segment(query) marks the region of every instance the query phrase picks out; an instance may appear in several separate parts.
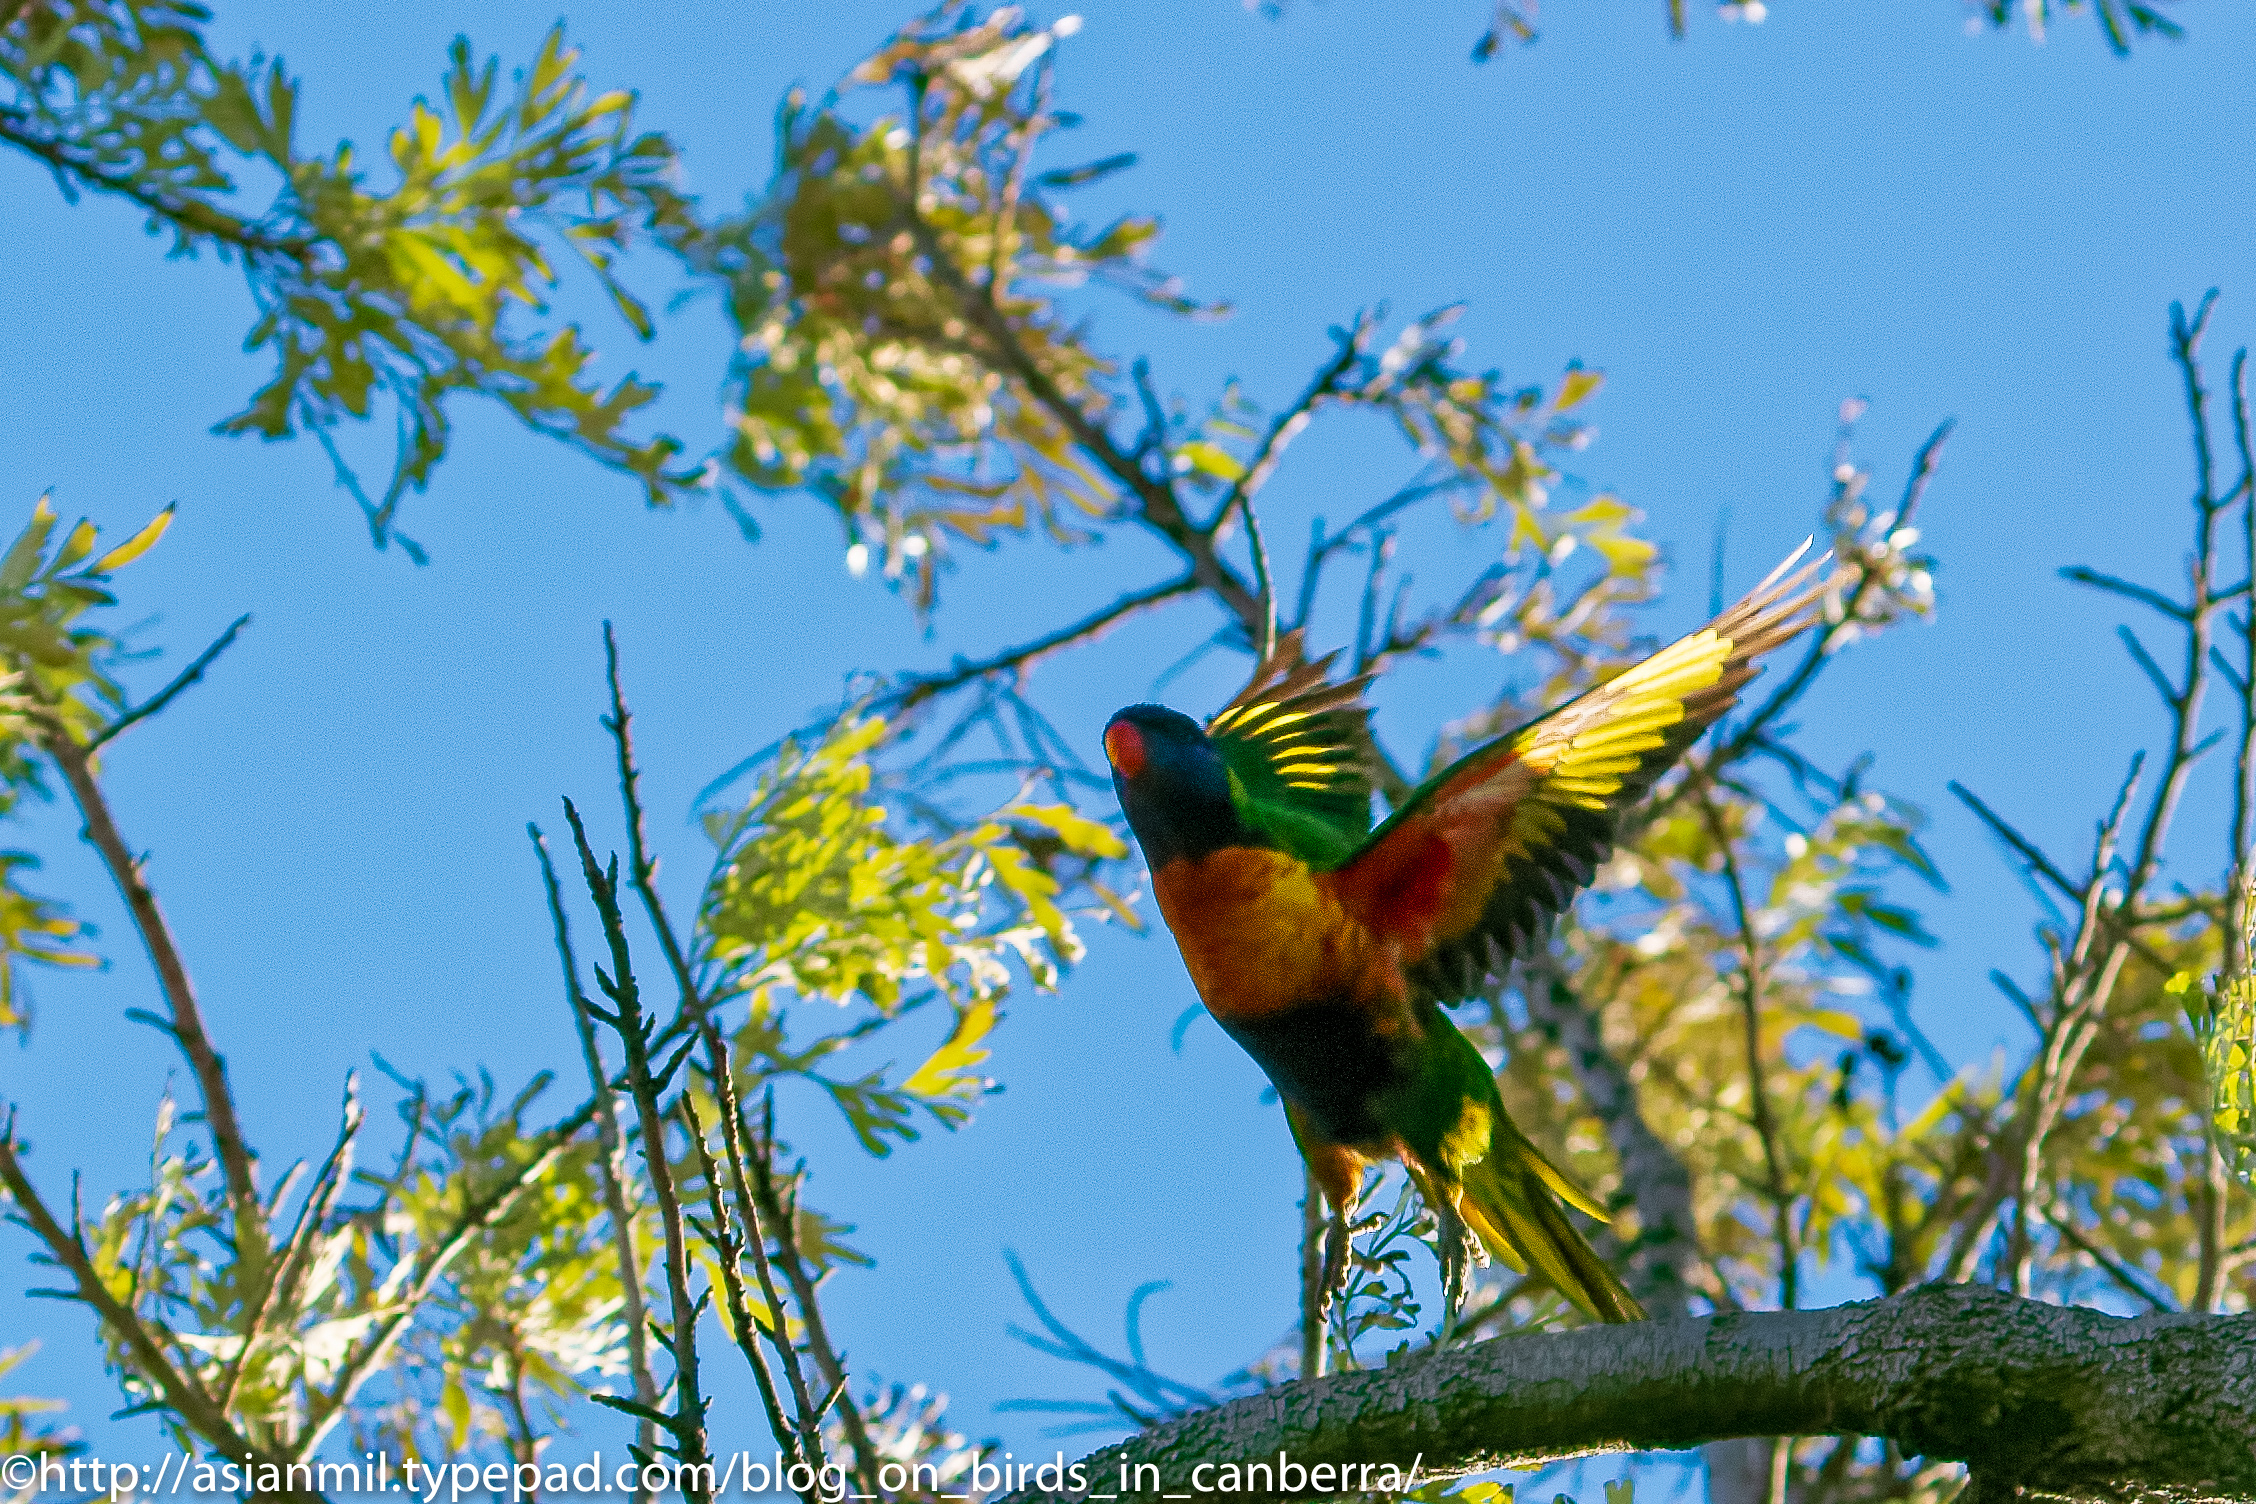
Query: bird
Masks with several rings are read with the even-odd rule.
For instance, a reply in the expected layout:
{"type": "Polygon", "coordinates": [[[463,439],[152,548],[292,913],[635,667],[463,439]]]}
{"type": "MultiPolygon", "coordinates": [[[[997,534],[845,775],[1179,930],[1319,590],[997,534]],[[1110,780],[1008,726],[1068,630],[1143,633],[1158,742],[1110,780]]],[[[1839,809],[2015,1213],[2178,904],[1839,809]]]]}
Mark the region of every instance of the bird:
{"type": "Polygon", "coordinates": [[[1475,747],[1424,781],[1373,827],[1379,763],[1368,725],[1368,674],[1334,681],[1335,655],[1308,662],[1299,630],[1279,637],[1245,689],[1203,724],[1165,705],[1133,704],[1111,717],[1102,740],[1122,809],[1149,868],[1155,901],[1205,1008],[1264,1071],[1282,1103],[1291,1133],[1328,1207],[1318,1322],[1346,1284],[1365,1168],[1398,1159],[1436,1220],[1447,1311],[1456,1310],[1470,1266],[1494,1258],[1552,1288],[1594,1321],[1644,1320],[1642,1308],[1566,1215],[1569,1205],[1602,1222],[1606,1209],[1535,1146],[1506,1113],[1490,1066],[1443,1009],[1472,998],[1543,944],[1550,923],[1598,873],[1633,806],[1733,703],[1764,656],[1816,621],[1830,581],[1818,578],[1830,556],[1795,570],[1808,542],[1745,597],[1704,626],[1526,724],[1475,747]]]}

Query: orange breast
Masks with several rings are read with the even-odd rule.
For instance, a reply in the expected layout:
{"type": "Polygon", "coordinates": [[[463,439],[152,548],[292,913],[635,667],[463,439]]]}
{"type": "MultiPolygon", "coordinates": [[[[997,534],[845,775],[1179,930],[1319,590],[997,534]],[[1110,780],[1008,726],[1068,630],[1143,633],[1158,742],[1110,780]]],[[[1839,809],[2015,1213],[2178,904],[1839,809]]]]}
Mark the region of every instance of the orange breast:
{"type": "Polygon", "coordinates": [[[1358,923],[1306,865],[1280,852],[1228,847],[1201,858],[1173,861],[1154,875],[1154,893],[1201,998],[1219,1018],[1254,1018],[1308,1002],[1345,997],[1398,999],[1406,994],[1393,946],[1358,923]]]}

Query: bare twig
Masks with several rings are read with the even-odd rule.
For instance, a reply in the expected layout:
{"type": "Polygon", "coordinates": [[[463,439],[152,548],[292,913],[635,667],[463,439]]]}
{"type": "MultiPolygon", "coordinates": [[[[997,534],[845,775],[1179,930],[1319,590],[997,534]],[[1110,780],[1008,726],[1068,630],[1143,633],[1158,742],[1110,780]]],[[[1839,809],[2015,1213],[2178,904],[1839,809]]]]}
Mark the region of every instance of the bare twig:
{"type": "MultiPolygon", "coordinates": [[[[648,1177],[659,1210],[665,1241],[665,1270],[669,1299],[670,1352],[675,1368],[676,1406],[667,1423],[679,1461],[694,1469],[710,1461],[705,1422],[706,1403],[700,1386],[695,1327],[704,1302],[691,1296],[683,1214],[665,1149],[664,1115],[660,1100],[664,1084],[649,1055],[650,1019],[641,1006],[619,906],[615,857],[608,870],[597,864],[576,809],[568,799],[563,803],[586,881],[599,913],[614,972],[607,976],[599,965],[595,973],[615,1011],[598,1015],[618,1033],[626,1054],[628,1093],[635,1104],[648,1177]]],[[[706,1504],[710,1490],[684,1489],[695,1504],[706,1504]]]]}
{"type": "Polygon", "coordinates": [[[135,723],[160,713],[174,698],[199,681],[210,666],[233,642],[241,629],[251,622],[251,615],[245,614],[238,618],[177,677],[151,699],[122,713],[88,741],[86,749],[90,755],[135,723]]]}
{"type": "Polygon", "coordinates": [[[1306,428],[1320,404],[1337,392],[1340,382],[1362,358],[1377,327],[1377,319],[1368,312],[1358,312],[1350,331],[1333,330],[1339,346],[1334,355],[1317,373],[1303,393],[1274,420],[1246,464],[1246,471],[1230,486],[1208,530],[1221,526],[1234,509],[1248,509],[1251,501],[1271,477],[1289,445],[1306,428]]]}
{"type": "Polygon", "coordinates": [[[2157,1288],[2133,1270],[2086,1238],[2075,1226],[2071,1218],[2063,1217],[2048,1207],[2043,1214],[2046,1221],[2126,1293],[2157,1311],[2175,1311],[2177,1307],[2166,1291],[2157,1288]]]}
{"type": "Polygon", "coordinates": [[[624,703],[616,638],[608,619],[603,626],[607,675],[612,712],[603,724],[613,737],[628,837],[630,880],[647,913],[678,992],[678,1023],[691,1023],[702,1018],[704,1006],[682,946],[667,917],[655,884],[657,861],[647,851],[644,814],[639,799],[639,770],[634,759],[631,715],[624,703]]]}
{"type": "Polygon", "coordinates": [[[1046,656],[1096,639],[1130,616],[1202,588],[1195,575],[1190,574],[1127,594],[1081,620],[1022,645],[974,662],[960,662],[944,673],[912,676],[873,703],[882,711],[910,711],[922,703],[988,676],[1019,672],[1046,656]]]}
{"type": "Polygon", "coordinates": [[[2063,567],[2058,573],[2071,581],[2114,593],[2147,606],[2161,614],[2182,622],[2191,618],[2183,605],[2156,591],[2080,565],[2063,567]]]}
{"type": "MultiPolygon", "coordinates": [[[[634,1209],[628,1198],[630,1172],[626,1140],[619,1123],[609,1073],[605,1070],[586,997],[580,986],[560,886],[543,834],[530,822],[526,828],[538,855],[557,948],[566,983],[566,1001],[572,1014],[597,1111],[595,1121],[601,1153],[597,1170],[619,1263],[624,1321],[628,1328],[629,1369],[637,1404],[655,1413],[661,1399],[650,1364],[647,1310],[643,1293],[643,1262],[635,1244],[634,1209]]],[[[647,1453],[653,1449],[656,1423],[647,1416],[637,1416],[637,1444],[647,1453]]],[[[647,1502],[651,1493],[638,1480],[636,1498],[647,1502]]]]}
{"type": "Polygon", "coordinates": [[[2106,909],[2111,899],[2103,880],[2114,861],[2120,830],[2138,785],[2142,757],[2134,757],[2111,812],[2100,827],[2078,930],[2071,948],[2056,959],[2052,1010],[2037,1061],[2028,1078],[2026,1108],[2015,1110],[2020,1126],[2007,1262],[2015,1294],[2029,1294],[2034,1248],[2029,1236],[2029,1218],[2040,1209],[2047,1139],[2068,1099],[2083,1056],[2098,1031],[2099,1022],[2130,949],[2124,941],[2107,939],[2106,909]]]}
{"type": "MultiPolygon", "coordinates": [[[[706,1142],[706,1134],[690,1093],[683,1093],[677,1104],[707,1192],[710,1222],[699,1229],[716,1254],[722,1280],[727,1317],[736,1342],[754,1376],[772,1434],[796,1462],[810,1461],[820,1453],[809,1450],[806,1437],[807,1406],[802,1385],[797,1428],[784,1408],[758,1340],[758,1328],[747,1301],[741,1271],[741,1256],[747,1237],[757,1237],[756,1230],[738,1235],[725,1207],[720,1173],[706,1142]]],[[[769,1319],[779,1327],[785,1319],[785,1314],[771,1306],[769,1319]]],[[[805,1504],[818,1504],[812,1482],[802,1497],[805,1504]]]]}
{"type": "Polygon", "coordinates": [[[222,1058],[212,1044],[178,944],[137,860],[121,835],[93,768],[90,754],[59,724],[51,726],[43,743],[68,783],[84,820],[84,835],[95,847],[119,889],[154,968],[168,1011],[166,1028],[187,1059],[198,1086],[203,1112],[222,1170],[244,1285],[255,1289],[264,1283],[269,1243],[250,1150],[243,1135],[222,1058]]]}
{"type": "Polygon", "coordinates": [[[1781,1258],[1780,1305],[1789,1311],[1798,1305],[1798,1244],[1793,1225],[1793,1200],[1777,1125],[1768,1096],[1762,1041],[1761,1001],[1764,982],[1764,959],[1752,920],[1739,867],[1737,851],[1711,798],[1703,796],[1700,802],[1703,817],[1719,851],[1742,955],[1740,974],[1741,1013],[1753,1125],[1762,1148],[1773,1215],[1773,1233],[1781,1258]]]}

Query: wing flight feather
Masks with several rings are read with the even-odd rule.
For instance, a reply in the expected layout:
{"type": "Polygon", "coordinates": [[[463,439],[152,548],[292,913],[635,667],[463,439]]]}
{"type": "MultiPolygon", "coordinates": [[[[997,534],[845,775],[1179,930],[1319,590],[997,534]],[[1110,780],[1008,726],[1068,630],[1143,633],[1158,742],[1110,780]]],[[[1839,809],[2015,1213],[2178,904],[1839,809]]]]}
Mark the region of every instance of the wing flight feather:
{"type": "Polygon", "coordinates": [[[1461,1001],[1531,951],[1550,922],[1592,878],[1610,851],[1623,815],[1734,701],[1758,670],[1756,661],[1811,625],[1831,580],[1821,577],[1828,558],[1794,570],[1807,544],[1744,598],[1704,627],[1528,725],[1478,747],[1426,783],[1327,879],[1348,909],[1367,926],[1398,941],[1414,995],[1441,1002],[1461,1001]]]}

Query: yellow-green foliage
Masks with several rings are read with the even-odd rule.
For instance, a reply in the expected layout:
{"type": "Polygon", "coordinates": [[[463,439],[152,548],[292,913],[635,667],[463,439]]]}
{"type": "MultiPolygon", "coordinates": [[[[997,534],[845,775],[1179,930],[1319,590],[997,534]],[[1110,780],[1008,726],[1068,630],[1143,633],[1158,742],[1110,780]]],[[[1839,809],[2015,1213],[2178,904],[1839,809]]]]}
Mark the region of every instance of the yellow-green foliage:
{"type": "MultiPolygon", "coordinates": [[[[34,754],[43,739],[56,735],[89,742],[124,705],[123,692],[107,671],[118,644],[108,635],[77,624],[88,608],[113,604],[107,576],[140,556],[164,534],[173,514],[167,509],[125,542],[94,557],[98,529],[82,519],[53,548],[58,518],[47,497],[42,496],[28,525],[0,561],[0,816],[12,810],[23,791],[41,788],[34,754]]],[[[17,874],[39,866],[31,852],[0,850],[0,1027],[26,1028],[28,1015],[15,962],[22,960],[76,967],[97,965],[98,957],[71,944],[84,930],[62,905],[17,887],[17,874]]]]}
{"type": "Polygon", "coordinates": [[[1048,853],[1116,859],[1126,851],[1113,831],[1064,807],[1014,802],[987,819],[931,840],[896,834],[897,819],[873,793],[869,757],[887,734],[882,720],[850,717],[810,747],[787,742],[742,809],[707,820],[720,853],[698,919],[700,958],[710,969],[709,999],[747,998],[751,1015],[739,1037],[740,1056],[766,1073],[807,1075],[829,1089],[874,1153],[886,1134],[904,1135],[912,1101],[953,1126],[991,1083],[977,1072],[1015,963],[1035,986],[1049,989],[1082,948],[1058,903],[1059,879],[1044,867],[1048,853]],[[914,1071],[890,1088],[879,1072],[849,1083],[824,1078],[814,1067],[925,999],[944,1001],[955,1013],[948,1038],[914,1071]],[[793,997],[867,1009],[869,1016],[804,1044],[787,1040],[784,1011],[793,997]]]}
{"type": "MultiPolygon", "coordinates": [[[[2205,1006],[2188,1007],[2208,1091],[2211,1128],[2218,1150],[2240,1180],[2256,1188],[2256,974],[2242,972],[2225,980],[2208,995],[2205,1006]]],[[[2193,973],[2181,971],[2167,986],[2172,993],[2186,993],[2193,973]]]]}
{"type": "Polygon", "coordinates": [[[275,438],[368,417],[379,396],[395,404],[401,419],[398,461],[381,499],[362,498],[377,542],[387,540],[401,494],[424,485],[449,440],[446,398],[465,392],[500,400],[528,425],[636,478],[653,504],[669,500],[698,475],[669,469],[681,446],[673,438],[634,438],[627,423],[658,391],[629,373],[605,388],[590,373],[594,355],[575,325],[545,322],[556,247],[581,257],[640,335],[650,336],[650,317],[614,276],[614,263],[637,238],[681,233],[688,203],[669,188],[675,153],[663,136],[633,130],[631,93],[592,91],[574,69],[577,55],[553,29],[507,95],[497,91],[497,64],[475,62],[467,39],[456,39],[435,107],[419,100],[388,142],[393,185],[375,187],[349,143],[308,155],[294,134],[298,88],[280,61],[223,62],[206,53],[201,31],[209,12],[184,0],[97,0],[72,6],[20,6],[0,27],[0,77],[14,139],[29,144],[70,183],[130,196],[183,252],[208,248],[240,261],[260,313],[247,342],[274,355],[275,377],[219,430],[275,438]],[[280,178],[281,190],[266,213],[245,214],[232,156],[280,178]]]}

